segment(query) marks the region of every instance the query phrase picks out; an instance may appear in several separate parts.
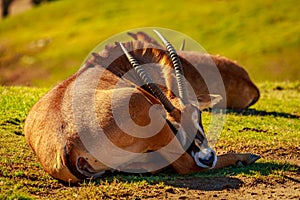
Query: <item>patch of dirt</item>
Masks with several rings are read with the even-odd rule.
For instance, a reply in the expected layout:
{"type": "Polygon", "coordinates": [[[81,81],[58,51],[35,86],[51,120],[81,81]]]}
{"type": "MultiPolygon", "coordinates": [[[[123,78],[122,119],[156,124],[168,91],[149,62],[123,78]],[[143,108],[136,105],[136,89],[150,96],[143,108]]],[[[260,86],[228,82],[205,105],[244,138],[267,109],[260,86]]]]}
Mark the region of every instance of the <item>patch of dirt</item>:
{"type": "Polygon", "coordinates": [[[287,148],[281,147],[277,148],[268,148],[262,151],[262,155],[264,155],[264,158],[268,159],[283,160],[281,161],[292,163],[296,165],[300,166],[300,147],[289,147],[287,148]]]}
{"type": "Polygon", "coordinates": [[[224,180],[212,179],[208,181],[198,180],[185,181],[185,185],[190,183],[194,186],[197,185],[201,187],[199,188],[195,187],[190,189],[184,189],[177,193],[175,189],[171,192],[166,191],[167,198],[184,199],[191,199],[195,198],[206,199],[299,199],[300,195],[300,187],[299,183],[294,182],[285,180],[283,183],[276,183],[274,184],[272,180],[267,180],[271,182],[266,183],[252,182],[245,178],[245,179],[237,181],[236,179],[224,179],[224,180]],[[217,181],[221,181],[221,185],[226,186],[223,188],[218,188],[219,182],[217,181]],[[210,188],[210,190],[201,190],[204,184],[206,188],[210,188]],[[233,188],[238,182],[242,182],[237,188],[233,188]],[[215,190],[212,188],[216,188],[215,190]]]}
{"type": "Polygon", "coordinates": [[[179,187],[183,187],[195,190],[212,191],[218,191],[226,189],[237,189],[241,187],[243,183],[244,182],[237,178],[225,177],[217,177],[215,178],[203,178],[199,180],[199,178],[198,178],[178,179],[172,186],[179,187]]]}

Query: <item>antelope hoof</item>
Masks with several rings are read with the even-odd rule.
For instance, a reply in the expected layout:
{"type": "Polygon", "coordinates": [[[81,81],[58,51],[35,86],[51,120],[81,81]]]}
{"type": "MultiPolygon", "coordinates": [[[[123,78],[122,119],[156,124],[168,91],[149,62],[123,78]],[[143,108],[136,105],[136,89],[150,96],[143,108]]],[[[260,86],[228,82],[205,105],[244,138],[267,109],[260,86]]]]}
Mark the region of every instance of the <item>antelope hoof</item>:
{"type": "Polygon", "coordinates": [[[238,160],[236,163],[237,166],[243,167],[247,165],[252,164],[256,161],[261,158],[259,155],[247,153],[248,154],[244,154],[242,159],[238,160]]]}
{"type": "Polygon", "coordinates": [[[259,155],[254,154],[250,154],[248,158],[247,164],[252,164],[256,161],[261,158],[259,155]]]}

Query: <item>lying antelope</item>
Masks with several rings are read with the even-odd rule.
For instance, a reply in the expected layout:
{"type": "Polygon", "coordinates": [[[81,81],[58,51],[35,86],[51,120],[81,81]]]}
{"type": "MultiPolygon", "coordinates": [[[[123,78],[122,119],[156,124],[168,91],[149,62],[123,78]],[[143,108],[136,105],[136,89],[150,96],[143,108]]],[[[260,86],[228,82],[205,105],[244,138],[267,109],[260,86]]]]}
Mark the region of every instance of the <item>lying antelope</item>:
{"type": "Polygon", "coordinates": [[[117,43],[108,47],[102,52],[96,53],[87,61],[82,69],[50,91],[35,104],[28,114],[25,124],[25,136],[27,141],[36,154],[45,171],[54,177],[62,181],[74,183],[87,178],[99,178],[107,172],[119,171],[136,172],[158,172],[168,167],[172,167],[178,174],[184,174],[229,166],[241,162],[245,164],[251,164],[260,157],[251,153],[239,154],[233,153],[217,156],[214,150],[210,148],[205,134],[201,119],[201,111],[190,99],[190,95],[187,91],[188,85],[182,73],[193,67],[189,62],[176,52],[172,46],[160,33],[156,32],[166,46],[167,50],[154,47],[141,41],[136,41],[124,43],[117,43]],[[178,91],[172,94],[172,98],[167,95],[171,90],[166,83],[166,88],[153,82],[153,77],[141,66],[148,63],[157,63],[164,67],[174,68],[175,77],[178,91]],[[155,134],[149,136],[142,131],[137,131],[130,126],[125,131],[120,125],[127,126],[133,121],[142,130],[149,125],[153,128],[160,127],[155,134]],[[130,117],[123,117],[121,123],[117,121],[116,110],[121,116],[127,108],[130,117]],[[123,74],[131,70],[135,72],[128,78],[121,78],[123,74]],[[118,69],[123,69],[124,73],[119,75],[118,69]],[[100,69],[101,77],[97,76],[100,69]],[[135,131],[135,135],[130,133],[135,131]]]}
{"type": "MultiPolygon", "coordinates": [[[[256,103],[260,96],[259,90],[251,80],[247,72],[240,66],[236,63],[224,57],[206,54],[190,51],[183,51],[184,43],[178,53],[180,57],[190,62],[195,67],[189,67],[189,65],[183,65],[183,70],[186,78],[201,101],[205,101],[210,97],[206,95],[211,93],[223,95],[223,103],[222,101],[215,105],[215,107],[238,109],[244,109],[256,103]],[[225,94],[223,94],[222,87],[214,73],[210,73],[214,66],[216,66],[220,74],[225,87],[225,94]],[[203,75],[197,75],[199,70],[203,75]],[[212,85],[209,91],[207,85],[212,85]]],[[[155,39],[143,32],[139,32],[137,33],[127,33],[134,39],[145,43],[149,43],[157,48],[163,48],[155,39]]]]}

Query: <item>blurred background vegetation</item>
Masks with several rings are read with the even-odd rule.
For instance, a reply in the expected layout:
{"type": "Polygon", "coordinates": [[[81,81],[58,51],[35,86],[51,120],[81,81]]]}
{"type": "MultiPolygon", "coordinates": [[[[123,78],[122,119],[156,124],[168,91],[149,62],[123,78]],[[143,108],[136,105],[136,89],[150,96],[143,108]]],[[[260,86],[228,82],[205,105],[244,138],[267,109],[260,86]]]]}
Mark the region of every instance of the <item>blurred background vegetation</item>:
{"type": "MultiPolygon", "coordinates": [[[[167,0],[163,1],[147,0],[118,0],[114,1],[96,0],[75,1],[69,0],[45,1],[38,1],[38,6],[33,6],[35,1],[27,0],[13,0],[10,6],[9,15],[0,20],[0,85],[27,85],[47,87],[53,86],[77,71],[87,54],[99,43],[117,33],[138,27],[155,26],[173,29],[188,35],[196,40],[210,53],[225,56],[236,61],[246,68],[253,80],[257,82],[274,81],[292,81],[300,79],[300,66],[299,62],[300,50],[300,22],[299,17],[300,5],[298,0],[233,0],[185,1],[167,0]]],[[[2,0],[2,9],[3,3],[8,0],[2,0]]]]}

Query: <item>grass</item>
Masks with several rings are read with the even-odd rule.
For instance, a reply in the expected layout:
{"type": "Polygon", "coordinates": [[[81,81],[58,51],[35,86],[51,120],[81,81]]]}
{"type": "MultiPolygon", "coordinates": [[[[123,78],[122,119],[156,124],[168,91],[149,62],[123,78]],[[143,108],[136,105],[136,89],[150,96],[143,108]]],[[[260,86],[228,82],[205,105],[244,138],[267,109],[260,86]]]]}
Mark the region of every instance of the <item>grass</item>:
{"type": "MultiPolygon", "coordinates": [[[[0,199],[27,199],[44,198],[48,199],[131,198],[166,198],[165,193],[181,193],[187,186],[179,182],[196,178],[199,183],[208,179],[227,178],[226,180],[248,180],[270,184],[270,180],[280,182],[296,178],[299,184],[300,102],[299,62],[300,40],[299,2],[295,0],[282,1],[278,0],[254,0],[250,2],[245,0],[217,1],[142,1],[115,1],[93,0],[80,1],[63,0],[45,4],[18,15],[0,21],[0,84],[34,85],[42,88],[0,86],[0,199]],[[258,163],[244,167],[235,166],[224,169],[184,176],[180,176],[169,171],[155,176],[122,174],[95,181],[87,181],[71,187],[63,185],[44,172],[32,151],[26,143],[23,132],[24,121],[32,105],[54,85],[77,71],[87,54],[99,43],[117,33],[130,29],[147,26],[157,26],[173,29],[184,33],[195,39],[210,53],[223,55],[237,61],[247,69],[254,81],[260,82],[261,100],[249,109],[238,112],[230,110],[227,111],[226,123],[215,147],[218,152],[252,152],[262,156],[258,163]],[[291,82],[281,82],[288,79],[291,82]]],[[[204,125],[207,125],[209,112],[204,114],[204,125]]]]}
{"type": "Polygon", "coordinates": [[[294,82],[267,82],[259,84],[262,96],[260,100],[250,109],[239,112],[228,110],[225,125],[220,138],[215,148],[219,152],[233,151],[238,152],[246,151],[259,154],[263,157],[258,163],[244,167],[235,166],[219,170],[213,170],[209,172],[180,176],[170,171],[153,176],[141,175],[119,175],[95,181],[86,181],[76,186],[64,186],[44,172],[31,149],[27,146],[23,133],[24,120],[30,108],[50,88],[9,87],[1,86],[0,93],[0,199],[23,199],[42,198],[53,199],[124,198],[158,198],[166,192],[180,193],[188,186],[180,185],[180,181],[184,181],[196,178],[200,182],[209,179],[216,179],[222,177],[238,180],[242,178],[256,182],[266,182],[270,180],[279,182],[285,180],[289,177],[299,177],[299,167],[300,119],[300,81],[294,82]]]}
{"type": "Polygon", "coordinates": [[[200,43],[210,53],[223,55],[237,61],[247,69],[255,81],[263,82],[267,80],[271,81],[296,80],[300,77],[298,57],[300,49],[300,24],[298,15],[300,6],[297,0],[282,1],[278,0],[254,0],[250,2],[245,0],[219,1],[158,1],[146,0],[142,2],[135,0],[129,2],[122,0],[118,1],[90,0],[76,2],[69,0],[62,0],[46,4],[19,15],[13,16],[0,21],[0,69],[1,73],[0,84],[17,84],[49,87],[64,79],[77,70],[86,56],[97,44],[113,35],[126,30],[139,27],[156,26],[173,29],[184,33],[190,36],[200,43]]]}

